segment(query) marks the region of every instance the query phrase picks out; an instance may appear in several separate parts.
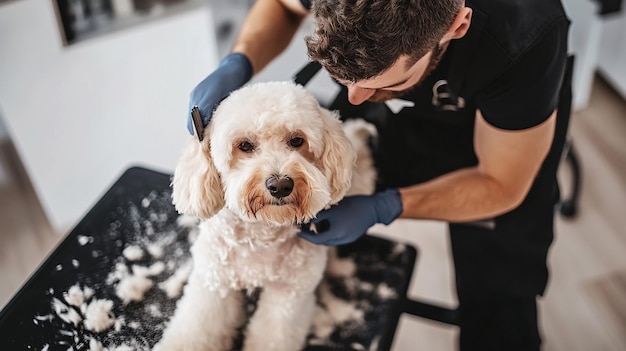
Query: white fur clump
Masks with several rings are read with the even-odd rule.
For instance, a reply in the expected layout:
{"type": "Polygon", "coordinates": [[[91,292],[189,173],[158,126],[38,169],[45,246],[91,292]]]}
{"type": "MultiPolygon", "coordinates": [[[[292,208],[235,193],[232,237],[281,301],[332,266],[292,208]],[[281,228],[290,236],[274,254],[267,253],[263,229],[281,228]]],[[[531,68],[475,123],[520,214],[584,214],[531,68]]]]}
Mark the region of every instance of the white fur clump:
{"type": "Polygon", "coordinates": [[[358,308],[355,302],[348,302],[335,296],[330,290],[330,288],[327,283],[322,283],[320,286],[320,298],[323,302],[335,325],[336,324],[340,324],[349,320],[355,320],[360,323],[364,323],[364,311],[358,308]]]}
{"type": "Polygon", "coordinates": [[[103,299],[93,299],[86,308],[84,325],[87,330],[98,332],[104,331],[110,328],[115,322],[115,317],[112,311],[113,303],[111,300],[103,299]]]}
{"type": "Polygon", "coordinates": [[[64,294],[64,298],[68,304],[72,305],[73,306],[80,307],[83,303],[85,301],[85,297],[83,292],[79,285],[77,284],[73,286],[65,293],[64,294]]]}
{"type": "Polygon", "coordinates": [[[35,325],[39,325],[40,322],[49,321],[53,320],[54,319],[54,315],[53,314],[50,314],[46,315],[37,315],[33,318],[33,322],[35,325]]]}
{"type": "Polygon", "coordinates": [[[139,246],[135,245],[129,245],[123,250],[123,254],[126,259],[130,261],[137,261],[142,259],[144,255],[143,251],[139,246]]]}
{"type": "Polygon", "coordinates": [[[199,222],[198,218],[193,216],[182,214],[177,218],[177,224],[181,227],[190,229],[194,229],[198,227],[199,222]]]}
{"type": "MultiPolygon", "coordinates": [[[[132,265],[132,274],[124,262],[116,262],[114,271],[110,273],[107,279],[107,284],[113,284],[117,282],[115,288],[116,294],[122,301],[125,304],[142,301],[146,292],[154,286],[154,281],[149,278],[161,274],[165,269],[165,263],[158,261],[148,267],[137,265],[132,265]]],[[[138,259],[137,252],[141,252],[142,257],[144,252],[136,245],[129,245],[124,251],[124,256],[130,261],[138,259]]]]}
{"type": "Polygon", "coordinates": [[[114,267],[113,271],[110,272],[106,280],[106,283],[110,285],[115,283],[115,282],[120,280],[128,275],[129,273],[128,267],[122,262],[117,262],[114,267]]]}
{"type": "Polygon", "coordinates": [[[122,327],[126,324],[125,317],[123,316],[117,317],[114,323],[114,330],[117,332],[121,331],[122,327]]]}
{"type": "Polygon", "coordinates": [[[143,199],[141,203],[142,207],[147,208],[150,206],[151,200],[147,197],[143,199]]]}
{"type": "Polygon", "coordinates": [[[403,253],[406,252],[406,245],[398,243],[396,243],[393,248],[392,253],[394,255],[398,255],[403,253]]]}
{"type": "Polygon", "coordinates": [[[202,219],[198,237],[191,248],[193,267],[176,311],[155,350],[230,350],[235,333],[245,322],[240,289],[264,288],[256,310],[247,326],[243,350],[296,350],[302,347],[313,321],[315,309],[315,291],[323,276],[327,260],[327,249],[299,238],[294,223],[308,222],[321,210],[339,202],[349,189],[355,160],[355,152],[336,114],[321,108],[315,98],[302,87],[289,82],[255,83],[234,92],[218,106],[207,129],[202,144],[192,137],[178,162],[173,179],[173,202],[180,213],[202,219]],[[280,194],[271,185],[281,179],[280,194]]]}
{"type": "Polygon", "coordinates": [[[60,300],[56,298],[52,298],[52,305],[53,309],[58,317],[65,322],[71,324],[76,325],[82,321],[82,317],[76,310],[71,307],[66,305],[60,300]]]}
{"type": "Polygon", "coordinates": [[[124,304],[128,304],[132,301],[142,301],[146,292],[154,285],[153,281],[145,276],[139,275],[134,274],[123,277],[118,283],[116,287],[116,295],[121,299],[124,304]]]}
{"type": "Polygon", "coordinates": [[[151,316],[156,317],[158,318],[163,316],[163,314],[158,305],[154,304],[150,304],[146,306],[146,310],[151,316]]]}
{"type": "Polygon", "coordinates": [[[101,342],[97,340],[92,337],[90,337],[89,342],[89,351],[106,351],[108,350],[104,347],[103,346],[101,342]]]}
{"type": "Polygon", "coordinates": [[[355,275],[356,271],[356,264],[353,259],[347,258],[339,258],[336,253],[336,249],[333,248],[330,252],[330,256],[333,258],[329,260],[326,270],[326,273],[333,276],[338,277],[350,277],[355,275]]]}
{"type": "MultiPolygon", "coordinates": [[[[145,227],[144,231],[146,235],[151,236],[155,233],[154,228],[151,222],[147,221],[144,223],[145,227]]],[[[158,218],[156,214],[152,213],[150,217],[152,221],[153,220],[157,220],[157,218],[158,218]]]]}
{"type": "Polygon", "coordinates": [[[191,272],[193,266],[191,260],[189,260],[178,268],[175,273],[166,280],[158,285],[160,289],[166,292],[167,297],[172,299],[177,298],[182,294],[183,288],[191,272]]]}
{"type": "Polygon", "coordinates": [[[358,289],[362,290],[360,291],[368,292],[368,293],[373,291],[374,290],[374,286],[372,283],[364,281],[356,281],[356,282],[358,285],[358,289]]]}
{"type": "Polygon", "coordinates": [[[311,344],[316,345],[321,345],[331,334],[335,329],[335,322],[329,312],[320,306],[316,306],[314,318],[312,328],[312,333],[315,337],[311,340],[311,344]]]}
{"type": "Polygon", "coordinates": [[[89,236],[87,236],[79,235],[77,238],[78,241],[81,246],[83,246],[89,243],[92,243],[93,241],[93,237],[89,236]]]}
{"type": "Polygon", "coordinates": [[[165,269],[165,265],[162,261],[157,261],[149,267],[134,265],[132,267],[133,274],[145,277],[156,276],[162,273],[165,269]]]}
{"type": "Polygon", "coordinates": [[[164,254],[164,250],[162,246],[157,243],[150,243],[152,244],[148,244],[146,248],[149,254],[154,258],[158,259],[162,258],[164,254]]]}
{"type": "MultiPolygon", "coordinates": [[[[127,266],[122,262],[118,262],[115,266],[114,271],[110,273],[107,279],[107,284],[112,284],[117,281],[115,288],[115,293],[122,301],[125,305],[131,302],[138,302],[142,301],[146,292],[154,286],[154,281],[149,278],[160,274],[165,270],[165,263],[158,261],[148,267],[137,265],[132,265],[132,273],[130,273],[127,266]]],[[[139,247],[132,245],[128,247],[139,247]]]]}
{"type": "Polygon", "coordinates": [[[392,299],[397,297],[397,292],[392,288],[385,283],[381,283],[378,287],[376,291],[378,296],[383,300],[385,300],[392,299]]]}
{"type": "Polygon", "coordinates": [[[317,306],[312,328],[313,339],[311,340],[311,344],[323,344],[329,338],[330,334],[334,331],[336,326],[349,321],[353,321],[359,324],[364,324],[364,311],[358,308],[357,304],[353,302],[352,303],[338,298],[331,292],[327,282],[322,282],[318,290],[321,304],[324,306],[322,307],[317,306]]]}
{"type": "Polygon", "coordinates": [[[193,244],[197,238],[199,234],[199,229],[198,227],[200,222],[198,217],[182,214],[177,218],[177,224],[181,227],[185,228],[189,230],[188,234],[188,238],[189,242],[193,244]]]}
{"type": "MultiPolygon", "coordinates": [[[[117,321],[111,312],[113,304],[111,300],[93,300],[91,303],[87,304],[94,294],[94,290],[88,287],[81,289],[79,285],[75,284],[68,289],[63,295],[64,300],[69,304],[67,305],[57,298],[52,298],[52,306],[55,313],[63,322],[77,326],[82,322],[85,329],[99,332],[110,328],[113,323],[117,321]]],[[[53,316],[36,316],[33,321],[36,325],[41,321],[52,320],[53,316]]],[[[68,331],[61,330],[60,334],[68,333],[68,331]]]]}
{"type": "Polygon", "coordinates": [[[83,290],[83,294],[85,301],[89,300],[94,294],[94,290],[92,288],[86,287],[83,290]]]}

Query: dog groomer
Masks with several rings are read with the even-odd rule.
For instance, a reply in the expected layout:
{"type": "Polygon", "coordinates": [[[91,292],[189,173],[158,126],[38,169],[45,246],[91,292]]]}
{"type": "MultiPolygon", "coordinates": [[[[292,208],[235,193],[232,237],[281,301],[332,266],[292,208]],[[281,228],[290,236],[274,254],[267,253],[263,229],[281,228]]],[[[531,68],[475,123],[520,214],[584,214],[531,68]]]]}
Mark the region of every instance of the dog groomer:
{"type": "Polygon", "coordinates": [[[371,196],[347,197],[337,205],[320,213],[315,221],[328,220],[331,229],[319,234],[300,232],[301,237],[318,244],[335,245],[355,241],[376,223],[388,224],[397,218],[431,219],[449,222],[460,308],[460,349],[484,351],[540,350],[541,339],[538,331],[536,297],[544,292],[548,277],[546,259],[553,236],[553,212],[559,197],[556,174],[568,118],[556,113],[567,57],[567,35],[569,22],[558,0],[257,0],[250,12],[230,55],[193,90],[189,107],[198,106],[207,125],[213,109],[230,92],[240,87],[285,49],[307,13],[313,13],[316,31],[306,41],[310,58],[321,63],[331,76],[346,87],[341,94],[349,103],[341,115],[364,117],[376,125],[380,133],[375,155],[379,177],[378,192],[371,196]]]}

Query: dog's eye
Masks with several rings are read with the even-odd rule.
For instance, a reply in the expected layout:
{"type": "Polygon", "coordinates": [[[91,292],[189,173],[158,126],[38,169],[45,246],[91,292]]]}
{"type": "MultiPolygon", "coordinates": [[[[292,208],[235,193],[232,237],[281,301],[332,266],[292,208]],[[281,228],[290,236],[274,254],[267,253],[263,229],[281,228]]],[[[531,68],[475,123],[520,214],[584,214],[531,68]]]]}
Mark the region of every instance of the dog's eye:
{"type": "Polygon", "coordinates": [[[303,145],[304,139],[301,137],[292,137],[288,142],[291,147],[297,148],[303,145]]]}
{"type": "Polygon", "coordinates": [[[238,146],[239,150],[240,150],[247,153],[250,152],[252,152],[254,148],[253,144],[248,141],[242,141],[238,146]]]}

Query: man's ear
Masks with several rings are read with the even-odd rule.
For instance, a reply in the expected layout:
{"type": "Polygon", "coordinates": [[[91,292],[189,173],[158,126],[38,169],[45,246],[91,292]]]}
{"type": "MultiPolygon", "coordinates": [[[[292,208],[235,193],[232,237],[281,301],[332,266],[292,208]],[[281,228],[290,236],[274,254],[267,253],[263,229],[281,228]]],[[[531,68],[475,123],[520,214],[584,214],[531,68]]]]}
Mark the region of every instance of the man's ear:
{"type": "Polygon", "coordinates": [[[440,42],[440,44],[447,42],[454,39],[458,39],[462,38],[466,34],[470,27],[472,15],[473,10],[468,7],[463,7],[458,13],[448,31],[444,36],[440,42]]]}

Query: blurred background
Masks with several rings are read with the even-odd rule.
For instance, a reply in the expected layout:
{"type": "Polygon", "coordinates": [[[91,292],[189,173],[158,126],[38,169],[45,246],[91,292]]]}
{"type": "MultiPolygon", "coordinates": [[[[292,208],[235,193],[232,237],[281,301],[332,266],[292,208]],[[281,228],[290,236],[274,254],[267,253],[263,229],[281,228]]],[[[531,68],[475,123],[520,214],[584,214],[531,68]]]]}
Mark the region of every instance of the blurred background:
{"type": "MultiPolygon", "coordinates": [[[[189,91],[225,57],[253,0],[0,0],[0,282],[0,307],[4,305],[42,261],[128,167],[140,165],[171,174],[188,134],[185,127],[189,91]]],[[[540,310],[546,350],[626,350],[626,146],[626,12],[619,1],[562,0],[573,23],[570,35],[570,51],[577,56],[574,77],[574,110],[569,131],[583,171],[577,217],[557,217],[556,240],[550,255],[551,279],[540,310]]],[[[418,246],[420,254],[409,295],[452,307],[456,305],[451,259],[445,223],[399,220],[388,226],[373,227],[371,232],[418,246]]],[[[413,317],[402,317],[393,350],[453,350],[458,329],[413,317]]],[[[306,22],[286,52],[256,77],[254,81],[290,79],[308,60],[302,39],[311,29],[311,23],[306,22]]],[[[569,166],[565,161],[559,175],[566,196],[573,182],[569,166]]],[[[309,88],[324,102],[335,94],[314,81],[309,88]]]]}

